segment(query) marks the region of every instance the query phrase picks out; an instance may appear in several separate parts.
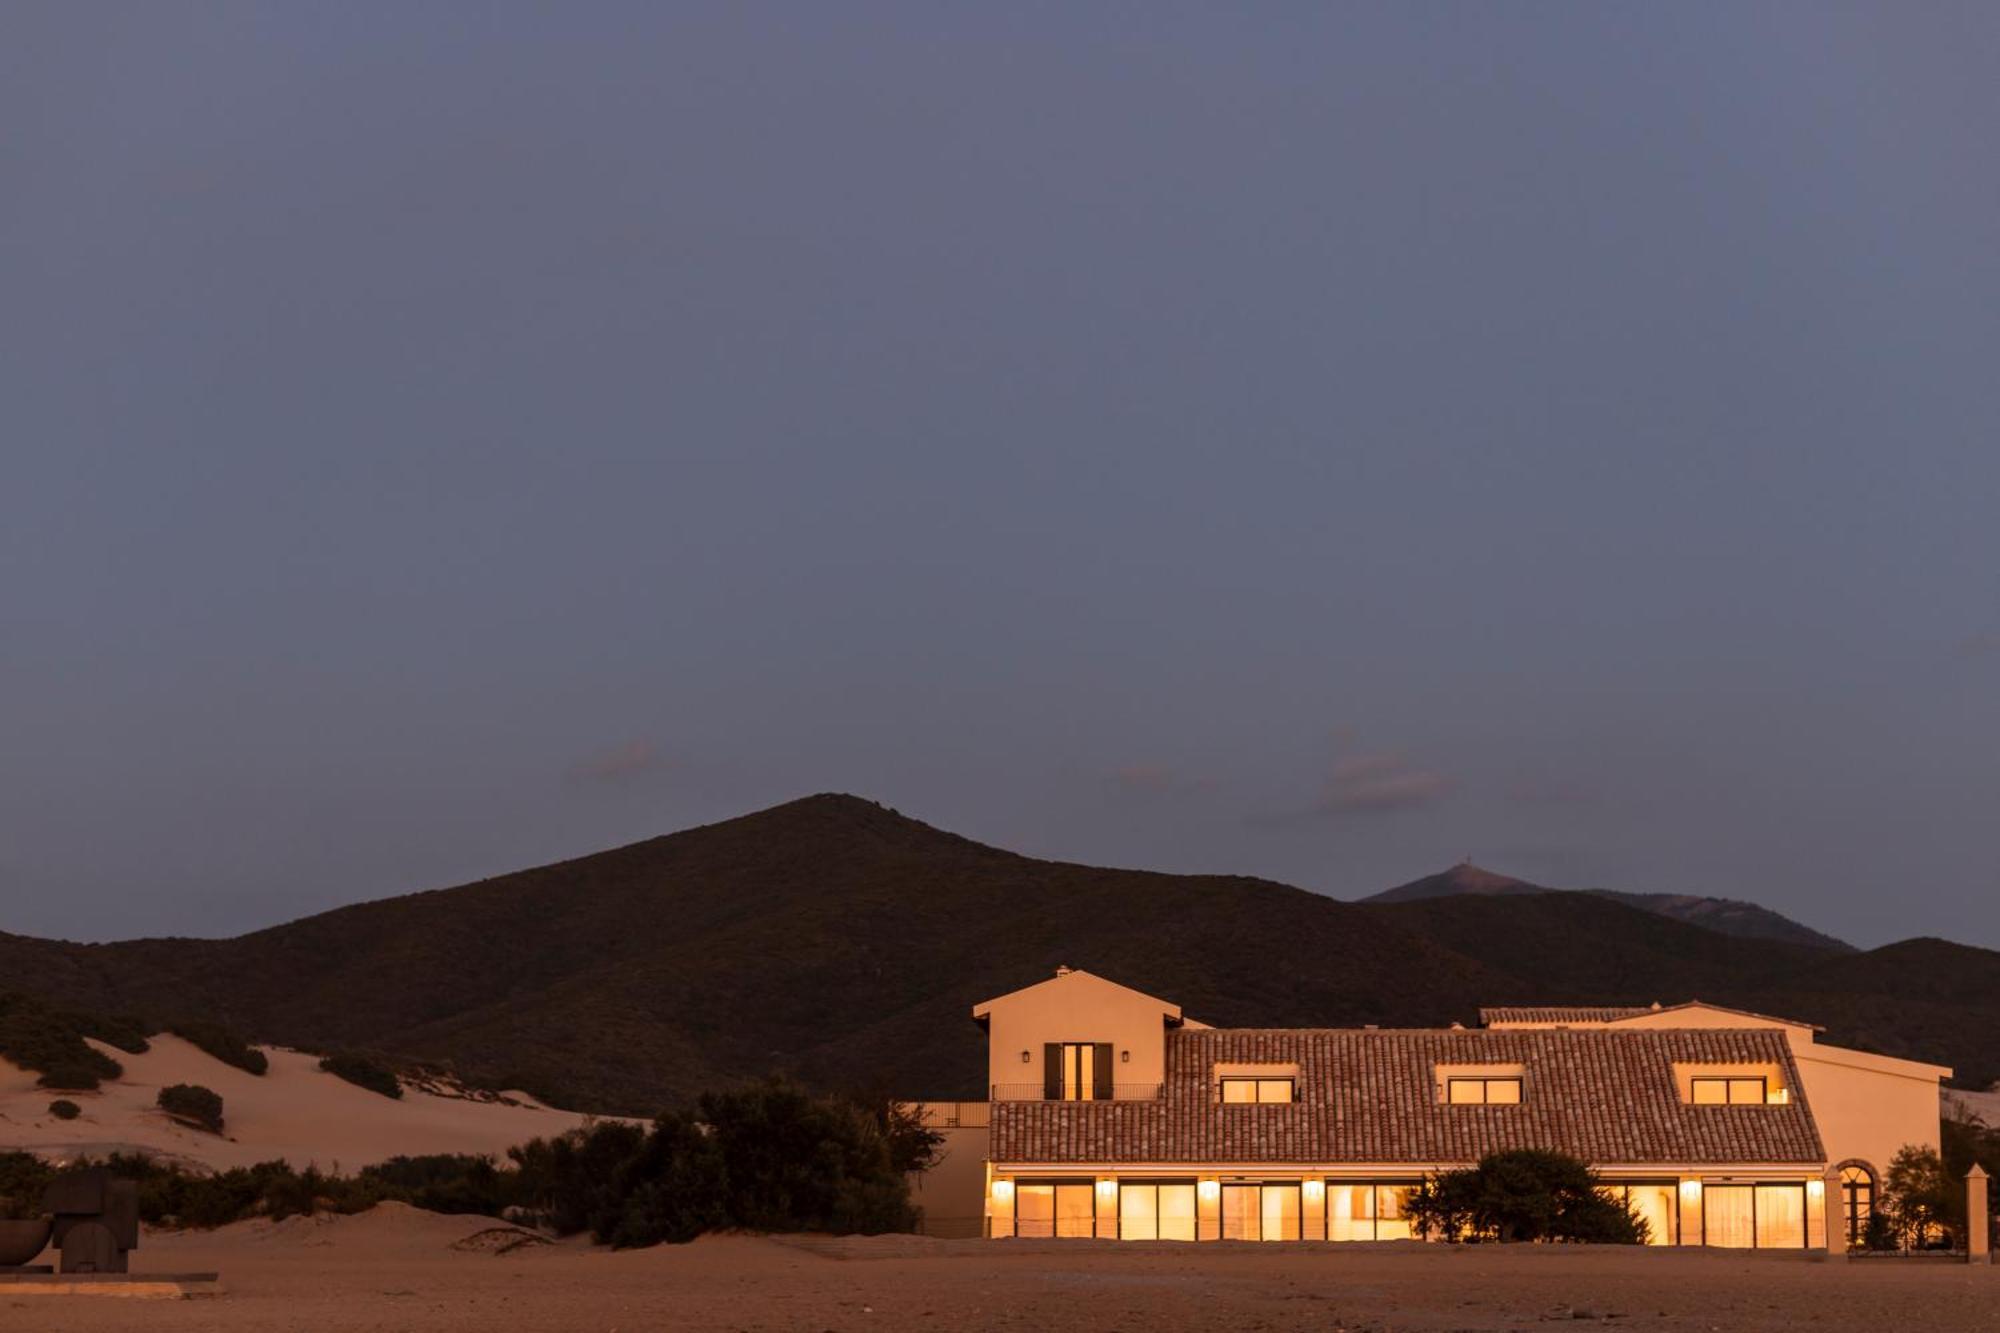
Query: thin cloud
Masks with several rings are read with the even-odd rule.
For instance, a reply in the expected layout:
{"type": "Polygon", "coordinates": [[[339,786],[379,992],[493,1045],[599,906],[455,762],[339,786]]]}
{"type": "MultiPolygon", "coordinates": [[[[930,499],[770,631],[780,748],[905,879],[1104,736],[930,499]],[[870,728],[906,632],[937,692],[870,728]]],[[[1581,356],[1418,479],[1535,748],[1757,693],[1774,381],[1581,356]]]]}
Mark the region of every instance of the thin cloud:
{"type": "Polygon", "coordinates": [[[1956,655],[1962,658],[1975,659],[2000,654],[2000,631],[1983,631],[1964,638],[1956,646],[1956,655]]]}
{"type": "Polygon", "coordinates": [[[625,784],[657,771],[665,766],[665,759],[650,740],[634,740],[580,761],[571,767],[569,775],[574,782],[599,784],[625,784]]]}
{"type": "Polygon", "coordinates": [[[1448,774],[1413,763],[1399,752],[1379,751],[1346,755],[1337,759],[1324,782],[1318,797],[1302,808],[1251,816],[1248,822],[1255,826],[1282,827],[1328,820],[1398,812],[1426,807],[1448,797],[1458,786],[1457,780],[1448,774]]]}
{"type": "Polygon", "coordinates": [[[1348,756],[1337,762],[1314,809],[1327,814],[1384,812],[1426,806],[1448,795],[1456,786],[1455,780],[1441,772],[1416,766],[1397,753],[1383,752],[1348,756]]]}
{"type": "Polygon", "coordinates": [[[1111,785],[1121,790],[1138,793],[1162,793],[1174,790],[1183,785],[1174,771],[1163,765],[1144,763],[1134,763],[1118,767],[1110,776],[1111,785]]]}

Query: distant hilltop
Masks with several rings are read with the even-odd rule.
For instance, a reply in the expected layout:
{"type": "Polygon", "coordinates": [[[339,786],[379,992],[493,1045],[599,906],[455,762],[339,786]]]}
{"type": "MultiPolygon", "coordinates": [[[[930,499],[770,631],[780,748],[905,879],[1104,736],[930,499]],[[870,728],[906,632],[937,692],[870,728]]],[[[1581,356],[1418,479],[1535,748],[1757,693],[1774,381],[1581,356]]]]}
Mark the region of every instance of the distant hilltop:
{"type": "MultiPolygon", "coordinates": [[[[1579,890],[1727,935],[1750,939],[1764,939],[1841,952],[1854,952],[1854,946],[1756,904],[1733,899],[1664,893],[1637,893],[1598,888],[1579,890]]],[[[1392,903],[1465,895],[1522,895],[1565,891],[1494,872],[1465,861],[1444,871],[1425,876],[1358,901],[1392,903]]]]}

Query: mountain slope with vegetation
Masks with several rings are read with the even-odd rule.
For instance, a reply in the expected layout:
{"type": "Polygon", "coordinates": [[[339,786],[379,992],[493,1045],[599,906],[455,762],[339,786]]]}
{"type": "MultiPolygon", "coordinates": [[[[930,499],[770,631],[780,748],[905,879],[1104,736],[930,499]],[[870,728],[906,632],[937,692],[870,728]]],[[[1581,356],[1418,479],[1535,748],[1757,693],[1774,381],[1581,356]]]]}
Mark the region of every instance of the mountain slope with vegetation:
{"type": "Polygon", "coordinates": [[[970,1005],[1073,964],[1175,1000],[1207,1023],[1285,1025],[1473,1023],[1480,1004],[1709,1000],[1804,1017],[1880,1050],[1944,1061],[1982,1083],[2000,1074],[2000,955],[1926,940],[1857,954],[1729,936],[1594,895],[1531,894],[1355,904],[1252,878],[1170,875],[1041,861],[981,845],[851,796],[826,795],[582,858],[462,886],[344,908],[230,940],[152,940],[86,945],[0,935],[0,976],[68,1011],[204,1018],[261,1040],[321,1051],[359,1049],[447,1065],[479,1085],[524,1088],[557,1105],[638,1114],[776,1071],[817,1086],[875,1095],[980,1096],[985,1054],[970,1005]],[[1906,968],[1929,972],[1914,989],[1906,968]]]}

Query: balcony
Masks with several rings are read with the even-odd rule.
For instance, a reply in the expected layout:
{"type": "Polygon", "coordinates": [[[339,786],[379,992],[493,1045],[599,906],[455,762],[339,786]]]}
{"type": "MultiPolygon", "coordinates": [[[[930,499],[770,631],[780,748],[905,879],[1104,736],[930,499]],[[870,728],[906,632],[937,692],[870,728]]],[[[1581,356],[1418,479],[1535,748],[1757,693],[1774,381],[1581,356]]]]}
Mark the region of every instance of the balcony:
{"type": "MultiPolygon", "coordinates": [[[[990,1087],[991,1100],[995,1102],[1072,1102],[1079,1099],[1052,1098],[1045,1096],[1045,1084],[1039,1083],[995,1084],[990,1087]]],[[[1163,1084],[1115,1083],[1109,1100],[1124,1102],[1141,1102],[1159,1100],[1163,1084]]],[[[1080,1099],[1087,1102],[1100,1099],[1080,1099]]]]}

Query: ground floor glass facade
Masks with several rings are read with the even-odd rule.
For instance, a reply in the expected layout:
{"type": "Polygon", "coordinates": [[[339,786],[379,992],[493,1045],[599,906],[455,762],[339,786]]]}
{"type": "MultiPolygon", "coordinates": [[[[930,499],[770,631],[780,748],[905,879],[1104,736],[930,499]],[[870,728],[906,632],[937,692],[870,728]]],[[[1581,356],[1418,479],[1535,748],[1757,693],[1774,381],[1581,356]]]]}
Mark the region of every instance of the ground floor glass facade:
{"type": "MultiPolygon", "coordinates": [[[[1415,1180],[1358,1181],[1307,1177],[1289,1179],[1094,1177],[996,1179],[988,1204],[989,1235],[1029,1238],[1113,1238],[1137,1241],[1378,1241],[1416,1239],[1404,1207],[1415,1180]]],[[[1819,1220],[1809,1216],[1810,1191],[1804,1181],[1686,1181],[1654,1178],[1604,1181],[1601,1192],[1628,1207],[1647,1224],[1649,1245],[1670,1246],[1688,1243],[1724,1248],[1805,1249],[1819,1220]]],[[[1845,1220],[1828,1209],[1836,1234],[1845,1220]]]]}

